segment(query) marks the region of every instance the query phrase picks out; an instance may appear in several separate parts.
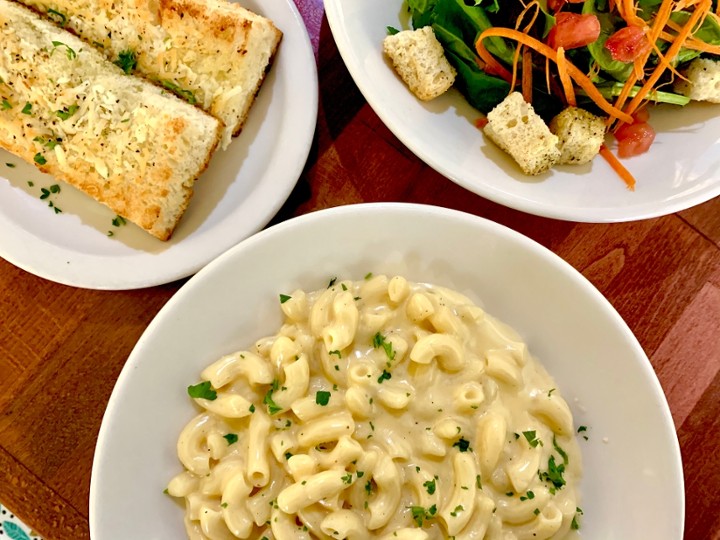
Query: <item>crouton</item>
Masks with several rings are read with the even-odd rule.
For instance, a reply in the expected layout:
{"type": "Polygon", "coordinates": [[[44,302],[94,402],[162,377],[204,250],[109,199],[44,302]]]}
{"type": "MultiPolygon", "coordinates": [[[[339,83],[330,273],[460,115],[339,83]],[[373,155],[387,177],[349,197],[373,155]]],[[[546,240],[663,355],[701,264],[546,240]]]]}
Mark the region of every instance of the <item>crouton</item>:
{"type": "Polygon", "coordinates": [[[521,94],[514,91],[492,110],[487,115],[488,122],[484,128],[484,133],[502,149],[512,156],[526,174],[531,175],[538,175],[548,170],[559,160],[561,153],[558,147],[559,138],[551,133],[548,127],[539,115],[535,113],[532,105],[525,102],[521,94]]]}
{"type": "Polygon", "coordinates": [[[396,71],[408,87],[419,99],[427,101],[435,98],[447,91],[454,84],[456,72],[445,56],[442,46],[435,36],[431,27],[427,26],[416,30],[407,30],[385,37],[383,44],[384,52],[391,60],[396,71]]]}
{"type": "Polygon", "coordinates": [[[691,62],[685,74],[688,80],[677,80],[674,86],[676,91],[696,101],[706,101],[716,103],[720,103],[720,61],[698,58],[691,62]]]}
{"type": "Polygon", "coordinates": [[[583,164],[591,161],[599,152],[604,139],[606,126],[604,119],[585,110],[575,107],[568,107],[552,119],[549,125],[550,131],[559,137],[559,148],[561,152],[558,164],[583,164]]]}

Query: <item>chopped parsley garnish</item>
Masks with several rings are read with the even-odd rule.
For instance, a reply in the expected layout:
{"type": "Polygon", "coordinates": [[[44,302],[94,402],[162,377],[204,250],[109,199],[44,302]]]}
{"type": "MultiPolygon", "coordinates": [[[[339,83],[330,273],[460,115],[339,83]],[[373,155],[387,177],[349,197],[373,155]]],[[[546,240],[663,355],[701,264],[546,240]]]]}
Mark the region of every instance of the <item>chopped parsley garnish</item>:
{"type": "Polygon", "coordinates": [[[373,277],[373,273],[372,272],[368,272],[364,277],[365,280],[368,280],[372,278],[373,277]]]}
{"type": "Polygon", "coordinates": [[[72,60],[73,59],[77,57],[77,53],[70,47],[64,43],[60,41],[52,41],[53,47],[54,47],[53,52],[57,47],[61,47],[61,46],[66,48],[66,52],[68,59],[72,60]]]}
{"type": "Polygon", "coordinates": [[[563,487],[566,483],[563,477],[563,474],[565,470],[564,464],[557,465],[555,462],[555,456],[551,455],[548,462],[548,471],[539,473],[539,475],[541,480],[552,483],[554,488],[559,489],[563,487]]]}
{"type": "Polygon", "coordinates": [[[34,160],[37,164],[42,165],[46,164],[47,162],[46,158],[40,153],[36,153],[34,157],[34,160]]]}
{"type": "Polygon", "coordinates": [[[293,455],[292,453],[288,451],[289,452],[285,452],[284,456],[286,460],[289,460],[293,455]]]}
{"type": "Polygon", "coordinates": [[[47,14],[53,20],[62,27],[65,27],[67,23],[67,16],[64,14],[54,9],[48,9],[47,14]]]}
{"type": "Polygon", "coordinates": [[[34,186],[34,182],[32,181],[28,181],[27,183],[29,187],[33,187],[34,186]]]}
{"type": "Polygon", "coordinates": [[[136,56],[134,51],[130,49],[122,50],[118,55],[118,59],[114,61],[114,64],[121,68],[126,74],[130,74],[137,66],[137,61],[136,56]]]}
{"type": "Polygon", "coordinates": [[[254,404],[251,404],[249,407],[249,409],[250,413],[254,413],[256,409],[254,404]]]}
{"type": "Polygon", "coordinates": [[[460,452],[465,452],[469,450],[472,451],[470,447],[470,442],[462,437],[456,441],[452,446],[458,448],[460,452]]]}
{"type": "Polygon", "coordinates": [[[558,445],[556,441],[556,438],[553,434],[553,446],[554,448],[562,458],[564,464],[568,464],[568,456],[566,452],[558,445]]]}
{"type": "Polygon", "coordinates": [[[342,358],[341,353],[339,350],[333,350],[328,352],[329,355],[335,355],[339,358],[342,358]]]}
{"type": "Polygon", "coordinates": [[[279,295],[281,305],[282,304],[286,302],[292,298],[291,296],[283,294],[282,294],[279,295]]]}
{"type": "Polygon", "coordinates": [[[556,390],[556,388],[552,388],[548,391],[547,396],[550,397],[551,397],[552,393],[556,390]]]}
{"type": "Polygon", "coordinates": [[[33,139],[33,141],[38,143],[51,150],[55,148],[59,143],[60,141],[49,136],[38,136],[33,139]]]}
{"type": "Polygon", "coordinates": [[[10,162],[4,164],[7,166],[5,167],[14,168],[17,166],[13,163],[8,163],[10,162]]]}
{"type": "Polygon", "coordinates": [[[272,383],[270,388],[263,399],[263,404],[267,405],[268,413],[271,415],[277,414],[278,412],[282,411],[282,407],[278,406],[272,399],[272,394],[279,388],[279,383],[276,378],[272,383]]]}
{"type": "Polygon", "coordinates": [[[394,35],[400,32],[398,29],[391,26],[387,26],[386,28],[387,32],[387,35],[394,35]]]}
{"type": "Polygon", "coordinates": [[[4,110],[8,110],[12,108],[12,104],[6,99],[3,99],[2,102],[2,109],[4,110]]]}
{"type": "Polygon", "coordinates": [[[238,441],[238,434],[229,433],[225,435],[223,435],[223,438],[227,440],[228,445],[232,445],[238,441]]]}
{"type": "Polygon", "coordinates": [[[32,113],[32,105],[30,102],[26,102],[21,112],[24,114],[29,115],[33,114],[32,113]]]}
{"type": "Polygon", "coordinates": [[[582,425],[578,427],[577,432],[579,433],[587,431],[587,426],[582,425]]]}
{"type": "Polygon", "coordinates": [[[60,187],[58,184],[54,184],[50,186],[49,189],[51,193],[55,194],[60,192],[60,187]]]}
{"type": "Polygon", "coordinates": [[[421,506],[409,506],[413,519],[419,527],[422,527],[424,520],[428,520],[432,518],[437,512],[437,508],[435,504],[434,504],[427,509],[421,506]]]}
{"type": "Polygon", "coordinates": [[[187,390],[190,397],[195,398],[206,399],[211,401],[217,399],[217,393],[212,387],[210,381],[204,381],[202,382],[188,387],[187,390]]]}
{"type": "Polygon", "coordinates": [[[368,480],[365,485],[365,488],[364,488],[368,496],[372,493],[372,481],[370,480],[368,480]]]}
{"type": "Polygon", "coordinates": [[[227,508],[228,504],[227,502],[224,502],[219,505],[223,508],[227,508]]]}
{"type": "Polygon", "coordinates": [[[524,496],[520,496],[520,501],[522,501],[534,499],[535,496],[533,491],[527,491],[525,495],[524,496]]]}
{"type": "Polygon", "coordinates": [[[74,104],[67,107],[65,107],[61,110],[56,111],[56,115],[63,120],[67,120],[76,113],[79,108],[78,104],[74,104]]]}
{"type": "Polygon", "coordinates": [[[364,476],[364,471],[356,471],[357,478],[360,478],[364,476]]]}
{"type": "Polygon", "coordinates": [[[331,395],[332,394],[328,391],[317,391],[316,394],[315,400],[316,404],[323,406],[324,406],[328,405],[331,395]]]}
{"type": "Polygon", "coordinates": [[[337,277],[333,277],[329,282],[327,287],[328,289],[332,287],[336,282],[337,281],[337,277]]]}
{"type": "Polygon", "coordinates": [[[476,486],[478,489],[482,489],[482,484],[481,477],[480,475],[476,475],[476,486]]]}
{"type": "Polygon", "coordinates": [[[163,87],[173,92],[188,101],[190,104],[195,105],[197,102],[197,100],[192,92],[188,90],[180,88],[177,84],[171,81],[167,80],[161,80],[160,82],[163,87]]]}
{"type": "Polygon", "coordinates": [[[435,493],[436,489],[436,483],[434,479],[433,480],[427,481],[422,484],[426,488],[427,492],[427,493],[431,495],[435,493]]]}
{"type": "Polygon", "coordinates": [[[390,360],[394,360],[396,354],[394,350],[391,342],[386,341],[385,337],[377,331],[373,338],[373,347],[378,348],[382,347],[390,360]]]}
{"type": "Polygon", "coordinates": [[[574,530],[578,530],[580,527],[578,520],[578,515],[582,515],[583,513],[582,509],[578,507],[576,507],[576,513],[573,518],[571,522],[571,529],[574,530]]]}
{"type": "Polygon", "coordinates": [[[540,514],[540,510],[537,508],[535,508],[533,512],[536,516],[540,514]]]}
{"type": "Polygon", "coordinates": [[[536,437],[536,433],[535,429],[530,431],[526,431],[522,432],[523,435],[531,447],[536,448],[539,443],[542,447],[542,441],[536,437]]]}
{"type": "Polygon", "coordinates": [[[116,227],[122,226],[126,224],[126,220],[121,216],[120,215],[116,215],[116,216],[112,221],[112,225],[116,227]]]}
{"type": "Polygon", "coordinates": [[[461,505],[457,505],[454,510],[450,512],[450,514],[452,517],[456,517],[458,513],[464,511],[464,507],[461,505]]]}
{"type": "Polygon", "coordinates": [[[377,381],[378,383],[382,384],[383,381],[391,379],[392,375],[392,374],[385,370],[383,370],[377,381]]]}
{"type": "Polygon", "coordinates": [[[347,484],[351,484],[352,482],[352,474],[349,473],[341,477],[343,483],[347,484]]]}

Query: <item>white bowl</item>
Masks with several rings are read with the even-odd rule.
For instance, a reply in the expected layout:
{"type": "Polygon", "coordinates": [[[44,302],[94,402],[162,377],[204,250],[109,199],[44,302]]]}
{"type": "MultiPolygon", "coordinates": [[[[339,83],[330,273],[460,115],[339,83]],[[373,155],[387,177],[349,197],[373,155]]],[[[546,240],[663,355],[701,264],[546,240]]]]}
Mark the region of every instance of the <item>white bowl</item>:
{"type": "Polygon", "coordinates": [[[643,219],[673,213],[704,202],[720,194],[720,105],[694,103],[683,108],[671,106],[655,108],[651,114],[651,122],[658,135],[649,153],[622,161],[637,180],[636,190],[631,192],[600,156],[590,164],[579,166],[560,166],[539,177],[524,176],[515,162],[477,130],[474,122],[482,116],[455,89],[429,102],[421,102],[406,87],[383,54],[381,45],[389,26],[405,29],[410,27],[405,3],[401,0],[325,0],[324,4],[328,22],[339,51],[354,81],[375,112],[400,141],[428,165],[457,184],[485,198],[509,207],[542,216],[582,222],[616,222],[643,219]]]}
{"type": "Polygon", "coordinates": [[[332,277],[362,279],[368,272],[403,275],[414,281],[429,282],[457,289],[485,307],[488,312],[513,326],[554,378],[573,411],[577,425],[588,425],[589,441],[580,440],[584,463],[581,505],[584,511],[582,537],[586,539],[626,539],[681,540],[684,520],[684,488],[679,448],[667,402],[650,364],[633,334],[605,298],[578,272],[544,247],[505,227],[471,215],[435,207],[400,204],[349,205],[306,215],[274,226],[240,243],[197,274],[168,302],[142,336],[119,377],[101,426],[92,473],[90,500],[90,529],[93,540],[124,540],[135,538],[166,540],[184,538],[183,510],[162,491],[181,467],[176,457],[176,437],[195,411],[185,389],[198,378],[200,371],[223,354],[252,345],[256,339],[274,332],[281,322],[276,295],[298,287],[312,290],[324,287],[332,277]]]}

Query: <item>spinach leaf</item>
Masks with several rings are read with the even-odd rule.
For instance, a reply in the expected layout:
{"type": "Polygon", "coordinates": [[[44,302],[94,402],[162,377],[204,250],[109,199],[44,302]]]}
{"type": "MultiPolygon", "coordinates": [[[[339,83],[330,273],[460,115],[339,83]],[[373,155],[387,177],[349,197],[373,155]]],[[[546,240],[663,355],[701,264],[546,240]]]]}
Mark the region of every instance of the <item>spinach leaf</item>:
{"type": "Polygon", "coordinates": [[[455,83],[458,89],[473,107],[486,114],[504,99],[509,94],[509,83],[499,78],[488,75],[476,67],[467,63],[452,52],[447,50],[446,55],[459,73],[455,83]]]}
{"type": "MultiPolygon", "coordinates": [[[[464,0],[438,0],[432,15],[432,23],[441,26],[465,42],[469,47],[473,47],[480,33],[493,26],[483,8],[479,6],[467,6],[464,0]]],[[[492,37],[484,42],[490,53],[511,65],[514,51],[514,47],[509,46],[502,38],[492,37]]]]}
{"type": "MultiPolygon", "coordinates": [[[[698,30],[693,35],[695,38],[712,45],[720,45],[720,25],[716,17],[706,17],[698,30]]],[[[672,60],[674,65],[680,65],[689,61],[699,56],[702,52],[682,47],[676,58],[672,60]]],[[[679,11],[671,14],[671,20],[678,24],[684,26],[690,18],[690,13],[683,11],[679,11]]]]}
{"type": "Polygon", "coordinates": [[[431,19],[434,8],[438,0],[407,0],[408,9],[410,10],[413,28],[417,29],[431,24],[431,19]]]}
{"type": "MultiPolygon", "coordinates": [[[[491,4],[485,7],[486,11],[490,13],[497,13],[499,10],[499,4],[498,0],[490,0],[491,4]]],[[[481,6],[484,0],[475,0],[474,5],[477,6],[481,6]]]]}

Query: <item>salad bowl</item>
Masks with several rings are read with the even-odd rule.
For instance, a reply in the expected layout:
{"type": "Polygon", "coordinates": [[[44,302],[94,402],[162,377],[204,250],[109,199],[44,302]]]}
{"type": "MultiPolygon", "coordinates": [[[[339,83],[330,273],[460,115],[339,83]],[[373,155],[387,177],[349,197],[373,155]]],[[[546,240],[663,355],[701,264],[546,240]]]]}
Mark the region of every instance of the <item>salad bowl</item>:
{"type": "MultiPolygon", "coordinates": [[[[635,191],[631,191],[605,161],[598,156],[589,164],[577,166],[563,165],[537,177],[524,176],[512,159],[484,136],[475,123],[485,116],[470,105],[455,87],[432,101],[421,102],[406,87],[383,54],[382,43],[390,27],[401,30],[412,28],[406,4],[399,0],[326,0],[325,7],[329,25],[340,53],[352,77],[369,104],[394,135],[418,157],[439,173],[475,194],[509,207],[540,216],[582,222],[619,222],[651,218],[683,210],[720,195],[720,105],[693,102],[686,106],[660,105],[651,108],[651,123],[658,135],[647,153],[624,160],[623,164],[636,179],[635,191]]],[[[613,144],[609,136],[606,141],[613,150],[613,144]]]]}

